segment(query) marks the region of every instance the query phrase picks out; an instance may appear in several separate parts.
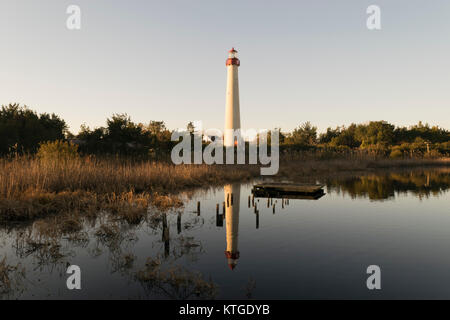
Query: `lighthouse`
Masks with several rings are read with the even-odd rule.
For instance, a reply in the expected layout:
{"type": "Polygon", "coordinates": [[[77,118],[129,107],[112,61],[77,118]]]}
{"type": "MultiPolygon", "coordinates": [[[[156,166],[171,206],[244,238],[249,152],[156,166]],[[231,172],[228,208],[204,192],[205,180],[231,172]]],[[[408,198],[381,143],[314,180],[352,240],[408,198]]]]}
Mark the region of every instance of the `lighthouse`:
{"type": "Polygon", "coordinates": [[[224,188],[224,192],[226,207],[225,217],[226,225],[226,240],[227,244],[225,254],[229,268],[232,270],[236,267],[239,258],[238,241],[239,218],[240,200],[240,184],[234,185],[226,185],[224,188]]]}
{"type": "Polygon", "coordinates": [[[224,147],[233,147],[235,144],[235,138],[233,132],[241,128],[240,119],[239,91],[238,72],[238,68],[240,65],[240,61],[237,56],[237,52],[233,47],[229,52],[228,60],[226,60],[227,74],[226,106],[225,119],[224,147]]]}

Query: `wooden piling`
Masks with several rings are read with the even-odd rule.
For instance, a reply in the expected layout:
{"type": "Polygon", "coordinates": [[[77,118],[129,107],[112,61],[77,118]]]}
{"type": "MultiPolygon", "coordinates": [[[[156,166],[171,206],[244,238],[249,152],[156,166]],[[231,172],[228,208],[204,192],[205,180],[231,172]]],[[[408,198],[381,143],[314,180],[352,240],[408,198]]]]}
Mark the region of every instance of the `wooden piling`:
{"type": "Polygon", "coordinates": [[[233,193],[231,193],[231,205],[233,205],[233,193]]]}
{"type": "Polygon", "coordinates": [[[250,208],[251,204],[251,198],[249,194],[248,199],[248,208],[250,208]]]}
{"type": "Polygon", "coordinates": [[[256,215],[256,229],[259,229],[259,212],[257,212],[256,215]]]}
{"type": "Polygon", "coordinates": [[[197,214],[200,215],[200,201],[198,201],[197,204],[197,214]]]}
{"type": "Polygon", "coordinates": [[[226,208],[225,205],[225,200],[223,203],[223,215],[225,215],[226,208]]]}
{"type": "Polygon", "coordinates": [[[216,213],[218,216],[219,212],[219,203],[217,203],[216,206],[216,213]]]}
{"type": "Polygon", "coordinates": [[[223,227],[223,215],[221,215],[217,213],[216,216],[216,226],[219,227],[223,227]]]}

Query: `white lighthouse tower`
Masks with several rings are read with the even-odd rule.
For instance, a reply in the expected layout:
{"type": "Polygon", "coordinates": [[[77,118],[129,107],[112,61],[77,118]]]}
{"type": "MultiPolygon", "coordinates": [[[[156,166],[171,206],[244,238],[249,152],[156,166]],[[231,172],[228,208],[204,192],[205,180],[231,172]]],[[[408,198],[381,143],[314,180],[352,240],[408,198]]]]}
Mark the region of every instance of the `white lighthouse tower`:
{"type": "Polygon", "coordinates": [[[239,91],[238,72],[238,68],[240,65],[240,61],[237,57],[237,52],[233,47],[229,52],[228,60],[226,60],[227,72],[227,80],[226,103],[225,122],[224,145],[226,147],[233,147],[235,144],[235,137],[233,136],[233,132],[241,128],[240,119],[239,91]]]}

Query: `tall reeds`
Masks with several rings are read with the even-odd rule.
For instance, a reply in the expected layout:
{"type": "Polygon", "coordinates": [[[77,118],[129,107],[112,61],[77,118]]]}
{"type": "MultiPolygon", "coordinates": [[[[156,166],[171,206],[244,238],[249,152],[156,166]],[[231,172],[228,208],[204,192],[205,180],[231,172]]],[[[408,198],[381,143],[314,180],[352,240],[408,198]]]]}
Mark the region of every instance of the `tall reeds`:
{"type": "MultiPolygon", "coordinates": [[[[138,221],[150,204],[163,208],[179,206],[181,201],[170,197],[179,191],[197,187],[205,187],[246,180],[260,176],[259,165],[175,165],[165,162],[125,159],[114,157],[109,158],[79,157],[60,160],[22,156],[0,159],[0,220],[23,220],[55,213],[76,211],[81,212],[95,212],[106,210],[117,213],[132,221],[138,221]]],[[[283,155],[280,164],[280,170],[278,175],[292,180],[336,175],[338,173],[371,170],[375,168],[396,168],[441,165],[450,166],[450,159],[433,160],[421,159],[403,160],[341,159],[321,160],[283,155]]]]}
{"type": "Polygon", "coordinates": [[[136,207],[143,210],[152,202],[158,205],[166,205],[168,201],[161,201],[161,196],[174,193],[187,188],[217,185],[228,182],[246,180],[260,173],[256,166],[243,166],[174,165],[164,162],[138,161],[116,158],[104,158],[84,157],[59,161],[29,157],[17,157],[10,159],[0,159],[0,220],[26,219],[39,215],[68,210],[93,211],[102,209],[124,211],[136,207]]]}

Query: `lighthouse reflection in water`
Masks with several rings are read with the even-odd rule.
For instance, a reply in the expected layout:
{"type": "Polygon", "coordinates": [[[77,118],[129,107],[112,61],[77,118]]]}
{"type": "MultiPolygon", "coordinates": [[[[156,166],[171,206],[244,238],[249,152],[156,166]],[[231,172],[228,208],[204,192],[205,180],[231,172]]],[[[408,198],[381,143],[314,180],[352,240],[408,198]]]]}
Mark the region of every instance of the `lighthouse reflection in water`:
{"type": "Polygon", "coordinates": [[[239,257],[238,243],[239,223],[240,189],[240,184],[234,184],[232,185],[227,185],[224,187],[225,217],[224,217],[226,224],[226,248],[225,255],[227,259],[228,265],[232,271],[236,267],[239,257]]]}

